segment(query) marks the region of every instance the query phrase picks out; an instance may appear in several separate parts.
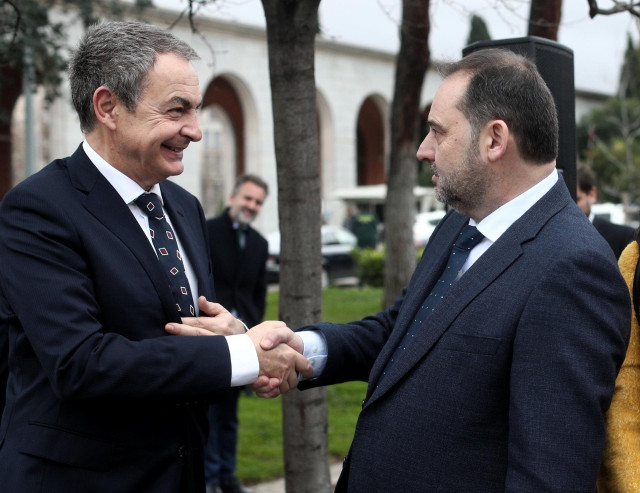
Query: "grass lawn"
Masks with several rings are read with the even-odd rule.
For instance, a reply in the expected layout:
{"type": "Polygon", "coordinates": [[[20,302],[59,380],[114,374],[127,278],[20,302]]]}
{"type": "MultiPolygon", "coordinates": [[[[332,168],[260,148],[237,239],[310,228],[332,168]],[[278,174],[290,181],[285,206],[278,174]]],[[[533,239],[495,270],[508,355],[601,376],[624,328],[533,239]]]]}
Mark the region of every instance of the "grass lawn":
{"type": "MultiPolygon", "coordinates": [[[[244,482],[251,484],[283,476],[282,423],[281,398],[268,400],[242,395],[239,404],[239,434],[237,475],[244,482]]],[[[342,457],[347,453],[353,434],[356,422],[366,390],[366,382],[350,382],[327,387],[329,410],[329,452],[334,457],[342,457]]],[[[323,312],[325,321],[338,322],[348,322],[379,311],[383,291],[379,288],[344,288],[332,287],[323,291],[323,312]]],[[[266,319],[277,319],[278,307],[278,292],[268,293],[266,319]]]]}

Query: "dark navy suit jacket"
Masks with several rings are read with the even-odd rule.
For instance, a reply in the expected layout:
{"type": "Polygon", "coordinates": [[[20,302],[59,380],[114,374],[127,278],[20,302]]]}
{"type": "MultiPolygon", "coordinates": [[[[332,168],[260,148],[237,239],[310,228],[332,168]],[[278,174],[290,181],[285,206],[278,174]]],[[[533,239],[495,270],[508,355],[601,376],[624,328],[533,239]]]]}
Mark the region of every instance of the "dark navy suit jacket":
{"type": "Polygon", "coordinates": [[[266,304],[266,264],[268,253],[268,243],[257,231],[250,226],[246,228],[245,248],[240,250],[236,233],[227,207],[220,216],[207,221],[207,227],[211,246],[210,253],[210,258],[216,282],[216,291],[219,303],[229,310],[234,309],[249,328],[263,321],[266,304]]]}
{"type": "Polygon", "coordinates": [[[629,226],[616,224],[600,217],[595,217],[593,221],[594,226],[605,239],[613,251],[616,258],[619,258],[622,252],[629,243],[633,241],[635,230],[629,226]]]}
{"type": "Polygon", "coordinates": [[[630,299],[612,252],[573,201],[562,180],[510,227],[465,273],[426,322],[401,358],[387,370],[387,362],[445,265],[455,239],[469,218],[456,212],[449,213],[437,227],[408,286],[390,309],[350,324],[318,324],[313,327],[323,333],[329,346],[326,371],[310,385],[325,385],[351,380],[369,380],[368,390],[337,491],[362,492],[576,492],[594,491],[605,437],[604,414],[610,403],[616,376],[625,354],[630,324],[630,299]]]}
{"type": "MultiPolygon", "coordinates": [[[[180,320],[169,288],[150,243],[126,204],[79,148],[70,158],[57,160],[10,191],[0,205],[0,301],[9,335],[9,373],[6,404],[0,427],[0,487],[1,491],[62,493],[83,492],[151,492],[204,491],[203,452],[206,427],[206,401],[229,385],[231,372],[228,347],[223,337],[181,337],[165,334],[164,324],[180,320]]],[[[203,212],[196,198],[169,181],[160,184],[167,210],[196,275],[198,293],[215,300],[203,212]]]]}

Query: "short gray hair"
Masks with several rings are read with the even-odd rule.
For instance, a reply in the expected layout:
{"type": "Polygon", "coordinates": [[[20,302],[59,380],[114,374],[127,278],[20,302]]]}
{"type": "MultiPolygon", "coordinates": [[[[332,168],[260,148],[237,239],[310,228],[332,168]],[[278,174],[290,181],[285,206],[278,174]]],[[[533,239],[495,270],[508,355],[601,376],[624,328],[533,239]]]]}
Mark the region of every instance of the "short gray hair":
{"type": "Polygon", "coordinates": [[[171,33],[156,26],[134,21],[112,21],[98,24],[90,27],[80,41],[69,62],[68,67],[72,101],[79,117],[82,131],[89,132],[94,129],[96,123],[93,105],[93,94],[99,86],[108,87],[130,112],[134,111],[143,89],[146,76],[153,66],[159,54],[171,53],[189,61],[199,59],[197,53],[186,43],[178,39],[171,33]]]}
{"type": "Polygon", "coordinates": [[[233,195],[236,195],[244,183],[250,182],[263,189],[265,193],[265,196],[268,195],[269,191],[268,185],[263,179],[258,176],[254,174],[245,174],[237,177],[233,189],[233,195]]]}

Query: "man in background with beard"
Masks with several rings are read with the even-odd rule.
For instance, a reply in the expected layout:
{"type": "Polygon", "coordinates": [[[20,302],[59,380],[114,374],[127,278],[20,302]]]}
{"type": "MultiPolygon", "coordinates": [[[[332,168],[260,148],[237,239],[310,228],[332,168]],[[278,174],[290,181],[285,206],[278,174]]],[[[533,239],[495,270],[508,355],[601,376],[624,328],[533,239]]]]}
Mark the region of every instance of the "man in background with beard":
{"type": "MultiPolygon", "coordinates": [[[[218,301],[249,327],[259,324],[264,317],[266,298],[266,262],[268,254],[268,241],[249,225],[257,216],[268,193],[268,185],[257,175],[243,175],[237,179],[227,207],[220,216],[207,221],[211,259],[218,301]]],[[[241,484],[235,475],[238,432],[238,400],[242,387],[228,389],[216,404],[210,405],[209,412],[210,431],[205,458],[205,477],[209,493],[246,493],[250,491],[241,484]]]]}

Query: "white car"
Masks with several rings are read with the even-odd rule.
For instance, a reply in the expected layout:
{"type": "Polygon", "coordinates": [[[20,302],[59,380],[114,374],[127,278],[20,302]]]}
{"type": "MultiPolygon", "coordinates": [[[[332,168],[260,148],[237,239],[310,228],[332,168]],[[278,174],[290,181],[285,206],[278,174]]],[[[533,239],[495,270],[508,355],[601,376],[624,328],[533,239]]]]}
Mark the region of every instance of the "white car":
{"type": "Polygon", "coordinates": [[[434,230],[442,218],[446,215],[446,211],[442,210],[419,213],[416,215],[413,227],[413,232],[414,244],[418,247],[425,246],[434,230]]]}
{"type": "MultiPolygon", "coordinates": [[[[345,228],[339,226],[323,225],[321,229],[322,277],[322,285],[326,286],[335,283],[340,280],[352,279],[355,275],[355,261],[350,252],[357,246],[357,239],[353,233],[345,228]]],[[[267,283],[278,283],[279,279],[280,232],[276,231],[265,235],[269,245],[269,256],[267,262],[267,283]]]]}

